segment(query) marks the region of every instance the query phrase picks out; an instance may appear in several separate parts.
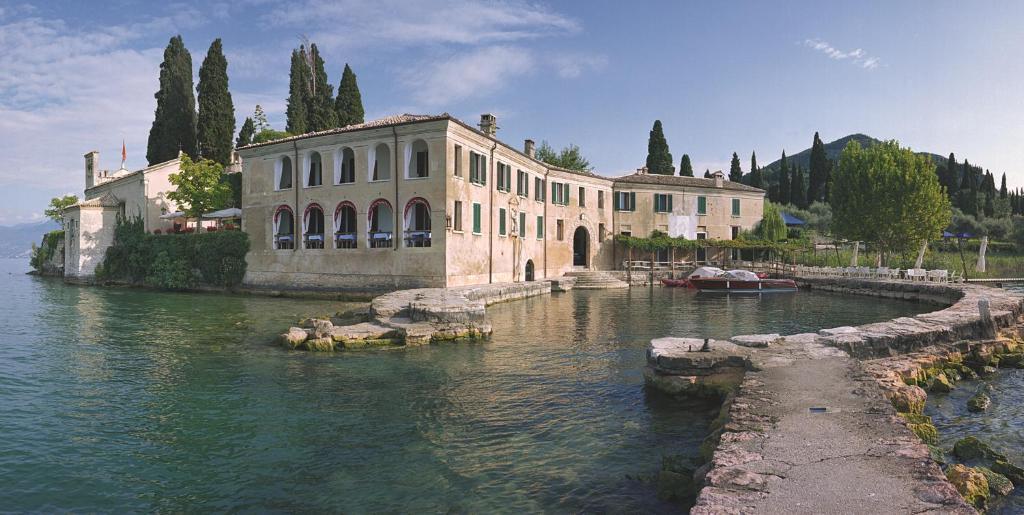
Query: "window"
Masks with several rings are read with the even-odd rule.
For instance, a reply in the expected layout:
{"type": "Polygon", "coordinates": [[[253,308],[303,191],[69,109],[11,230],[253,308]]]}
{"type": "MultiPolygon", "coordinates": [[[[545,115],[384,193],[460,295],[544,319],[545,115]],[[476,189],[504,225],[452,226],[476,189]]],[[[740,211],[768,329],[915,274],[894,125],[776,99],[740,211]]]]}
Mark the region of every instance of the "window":
{"type": "Polygon", "coordinates": [[[335,248],[340,249],[353,249],[357,248],[357,218],[355,206],[349,202],[341,202],[336,209],[334,224],[334,234],[335,248]]]}
{"type": "Polygon", "coordinates": [[[552,203],[560,205],[569,205],[569,194],[570,188],[567,183],[552,182],[552,203]]]}
{"type": "Polygon", "coordinates": [[[391,248],[394,229],[394,212],[389,202],[383,199],[377,199],[371,205],[369,211],[369,230],[368,238],[370,248],[391,248]]]}
{"type": "Polygon", "coordinates": [[[556,222],[556,239],[560,241],[564,240],[564,220],[558,219],[556,222]]]}
{"type": "Polygon", "coordinates": [[[614,196],[614,210],[619,211],[635,211],[635,192],[617,192],[614,196]]]}
{"type": "Polygon", "coordinates": [[[303,227],[304,245],[306,249],[324,249],[324,217],[322,209],[318,204],[312,204],[307,207],[303,221],[303,227]]]}
{"type": "Polygon", "coordinates": [[[519,212],[518,235],[524,238],[526,237],[526,212],[519,212]]]}
{"type": "Polygon", "coordinates": [[[470,151],[470,182],[482,185],[486,185],[487,181],[487,160],[486,156],[470,151]]]}
{"type": "Polygon", "coordinates": [[[498,224],[499,228],[498,232],[501,237],[506,235],[506,208],[499,208],[498,213],[498,219],[499,217],[498,224]]]}
{"type": "Polygon", "coordinates": [[[407,150],[407,155],[409,158],[409,162],[407,165],[407,172],[406,176],[409,178],[425,178],[429,176],[429,153],[427,143],[421,139],[417,139],[411,145],[411,149],[407,150]]]}
{"type": "Polygon", "coordinates": [[[597,206],[599,210],[603,210],[604,208],[604,193],[606,193],[602,190],[599,190],[598,193],[598,206],[597,206]]]}
{"type": "Polygon", "coordinates": [[[391,166],[390,159],[390,150],[387,144],[381,143],[375,147],[372,157],[373,165],[370,178],[371,181],[384,181],[390,179],[391,166]]]}
{"type": "Polygon", "coordinates": [[[453,218],[453,230],[459,232],[463,231],[462,213],[463,207],[462,201],[454,201],[453,218]]]}
{"type": "Polygon", "coordinates": [[[517,193],[520,197],[529,198],[529,175],[525,172],[521,170],[517,170],[517,193]]]}
{"type": "Polygon", "coordinates": [[[698,196],[697,201],[697,215],[707,215],[707,198],[704,196],[698,196]]]}
{"type": "Polygon", "coordinates": [[[318,186],[322,185],[322,159],[319,152],[312,152],[309,156],[309,167],[307,173],[307,181],[306,186],[309,187],[318,186]]]}
{"type": "Polygon", "coordinates": [[[292,188],[292,178],[293,174],[291,157],[283,156],[275,164],[275,181],[276,189],[281,190],[292,188]]]}
{"type": "Polygon", "coordinates": [[[481,234],[481,205],[478,203],[473,203],[473,234],[481,234]]]}
{"type": "Polygon", "coordinates": [[[511,190],[511,169],[510,165],[499,162],[497,164],[497,191],[510,192],[511,190]]]}
{"type": "Polygon", "coordinates": [[[545,185],[545,180],[538,177],[534,179],[534,196],[535,200],[543,202],[545,199],[546,190],[545,185]]]}
{"type": "Polygon", "coordinates": [[[655,193],[654,196],[654,213],[670,213],[672,210],[672,195],[655,193]]]}
{"type": "Polygon", "coordinates": [[[536,231],[537,239],[539,240],[544,238],[544,217],[539,215],[536,218],[536,231]]]}
{"type": "Polygon", "coordinates": [[[737,217],[741,215],[741,206],[739,198],[732,198],[732,215],[737,217]]]}
{"type": "Polygon", "coordinates": [[[454,176],[461,178],[463,177],[462,162],[462,147],[459,145],[454,145],[454,176]]]}
{"type": "Polygon", "coordinates": [[[273,221],[274,249],[294,249],[294,218],[291,209],[287,206],[279,206],[276,212],[273,221]]]}
{"type": "Polygon", "coordinates": [[[586,207],[586,191],[584,187],[580,186],[578,191],[579,193],[579,207],[586,207]]]}
{"type": "Polygon", "coordinates": [[[598,242],[600,243],[604,241],[606,232],[604,223],[599,223],[598,228],[598,242]]]}
{"type": "Polygon", "coordinates": [[[347,184],[355,182],[355,156],[352,149],[345,147],[338,156],[339,158],[338,177],[337,175],[336,183],[340,184],[347,184]]]}
{"type": "Polygon", "coordinates": [[[404,214],[404,235],[406,247],[431,247],[431,220],[429,203],[423,198],[417,197],[412,199],[407,203],[404,214]]]}

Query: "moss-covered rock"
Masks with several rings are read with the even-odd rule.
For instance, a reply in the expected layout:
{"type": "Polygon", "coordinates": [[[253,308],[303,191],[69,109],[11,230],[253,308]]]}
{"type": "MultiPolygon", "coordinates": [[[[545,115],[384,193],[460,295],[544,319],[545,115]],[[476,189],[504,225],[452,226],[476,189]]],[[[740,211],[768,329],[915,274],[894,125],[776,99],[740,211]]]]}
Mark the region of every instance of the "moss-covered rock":
{"type": "Polygon", "coordinates": [[[335,350],[333,338],[328,337],[321,338],[310,338],[306,340],[305,345],[306,350],[317,352],[331,352],[335,350]]]}
{"type": "Polygon", "coordinates": [[[928,444],[929,453],[932,460],[933,460],[940,465],[944,465],[948,462],[946,458],[945,451],[940,447],[936,445],[928,444]]]}
{"type": "Polygon", "coordinates": [[[307,340],[309,336],[306,330],[300,327],[291,327],[287,332],[280,335],[280,342],[286,347],[293,349],[299,348],[307,340]]]}
{"type": "Polygon", "coordinates": [[[996,375],[998,371],[994,366],[985,366],[980,371],[979,375],[983,377],[990,377],[996,375]]]}
{"type": "Polygon", "coordinates": [[[1013,483],[1005,476],[994,471],[986,467],[975,467],[986,477],[989,487],[990,493],[993,495],[1003,496],[1008,495],[1013,491],[1014,487],[1013,483]]]}
{"type": "Polygon", "coordinates": [[[889,393],[890,401],[898,412],[918,414],[922,413],[927,397],[925,390],[918,386],[908,386],[900,388],[889,393]]]}
{"type": "Polygon", "coordinates": [[[968,410],[972,412],[984,412],[991,406],[991,398],[983,391],[977,393],[968,400],[967,403],[968,410]]]}
{"type": "Polygon", "coordinates": [[[1024,469],[1018,466],[1008,462],[1008,460],[1003,459],[1001,460],[996,460],[992,466],[992,470],[1009,478],[1016,486],[1020,486],[1024,485],[1024,469]]]}
{"type": "Polygon", "coordinates": [[[996,451],[986,443],[973,436],[969,436],[959,440],[955,443],[953,451],[956,456],[962,460],[969,461],[982,461],[986,462],[1007,461],[1006,457],[996,451]]]}
{"type": "Polygon", "coordinates": [[[947,393],[952,391],[955,387],[953,383],[944,372],[942,372],[935,376],[930,387],[930,391],[934,392],[947,393]]]}
{"type": "Polygon", "coordinates": [[[1017,353],[1005,354],[1000,357],[1000,366],[1008,368],[1011,367],[1020,367],[1024,362],[1024,353],[1017,353]]]}
{"type": "Polygon", "coordinates": [[[985,475],[977,469],[960,464],[954,464],[947,468],[946,473],[947,478],[954,486],[967,502],[980,509],[984,508],[987,502],[989,495],[989,486],[985,475]]]}
{"type": "Polygon", "coordinates": [[[660,499],[665,500],[680,500],[691,499],[696,495],[697,488],[693,478],[693,473],[683,473],[666,470],[661,470],[658,475],[657,488],[657,494],[660,499]]]}

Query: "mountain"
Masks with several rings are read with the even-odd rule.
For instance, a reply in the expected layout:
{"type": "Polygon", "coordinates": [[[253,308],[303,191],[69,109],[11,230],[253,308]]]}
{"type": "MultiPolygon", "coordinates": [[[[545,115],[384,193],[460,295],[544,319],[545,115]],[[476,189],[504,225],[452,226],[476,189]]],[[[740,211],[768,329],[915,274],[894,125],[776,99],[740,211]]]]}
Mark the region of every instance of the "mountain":
{"type": "Polygon", "coordinates": [[[32,244],[40,245],[44,233],[61,228],[58,224],[50,219],[40,222],[26,223],[8,226],[0,226],[0,258],[26,258],[30,256],[32,244]]]}
{"type": "MultiPolygon", "coordinates": [[[[829,160],[836,161],[848,142],[853,141],[857,141],[863,148],[882,141],[864,134],[858,133],[849,135],[825,144],[826,154],[829,160]]],[[[806,177],[809,170],[811,147],[792,155],[787,154],[787,161],[791,169],[795,164],[803,168],[806,177]]],[[[918,152],[919,155],[926,155],[932,158],[936,165],[945,165],[947,157],[932,153],[926,152],[918,152]]],[[[763,170],[770,170],[769,176],[774,176],[780,167],[780,159],[763,167],[763,170]]]]}

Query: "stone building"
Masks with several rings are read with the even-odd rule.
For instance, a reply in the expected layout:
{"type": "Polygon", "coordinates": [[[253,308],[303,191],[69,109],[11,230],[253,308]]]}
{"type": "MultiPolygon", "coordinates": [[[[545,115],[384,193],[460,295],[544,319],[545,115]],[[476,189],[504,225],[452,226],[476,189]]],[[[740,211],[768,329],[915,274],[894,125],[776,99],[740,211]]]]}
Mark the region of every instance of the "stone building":
{"type": "Polygon", "coordinates": [[[617,178],[553,167],[534,158],[534,141],[526,140],[521,150],[496,139],[497,123],[492,115],[483,115],[477,128],[448,115],[405,115],[238,148],[243,167],[242,188],[243,229],[252,240],[245,283],[252,287],[303,289],[384,289],[449,286],[555,278],[575,268],[609,270],[617,268],[624,257],[615,249],[613,234],[626,233],[645,236],[657,228],[677,237],[726,239],[754,226],[761,219],[764,191],[722,180],[648,175],[643,171],[617,178]]]}

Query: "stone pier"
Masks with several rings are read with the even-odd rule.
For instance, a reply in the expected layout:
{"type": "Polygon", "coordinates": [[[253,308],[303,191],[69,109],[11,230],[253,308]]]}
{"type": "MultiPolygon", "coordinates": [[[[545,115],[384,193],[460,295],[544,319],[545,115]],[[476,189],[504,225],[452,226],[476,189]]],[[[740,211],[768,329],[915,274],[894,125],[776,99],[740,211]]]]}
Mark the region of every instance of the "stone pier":
{"type": "Polygon", "coordinates": [[[692,513],[824,513],[839,512],[888,513],[974,513],[931,456],[931,450],[911,428],[918,419],[896,412],[905,384],[897,366],[883,367],[886,358],[912,352],[929,355],[936,349],[947,349],[1017,324],[1022,311],[1022,295],[974,285],[921,284],[839,279],[798,279],[805,288],[919,300],[943,304],[939,311],[878,323],[782,337],[775,335],[744,335],[731,338],[729,342],[711,341],[711,353],[695,351],[694,341],[670,338],[652,340],[645,377],[649,386],[678,394],[720,394],[731,384],[722,416],[706,443],[708,462],[694,473],[695,484],[702,486],[692,513]]]}

